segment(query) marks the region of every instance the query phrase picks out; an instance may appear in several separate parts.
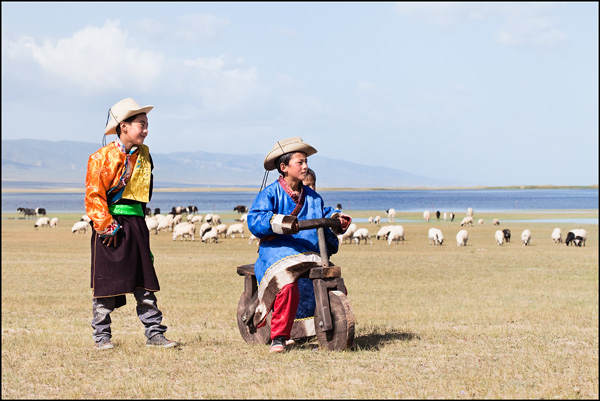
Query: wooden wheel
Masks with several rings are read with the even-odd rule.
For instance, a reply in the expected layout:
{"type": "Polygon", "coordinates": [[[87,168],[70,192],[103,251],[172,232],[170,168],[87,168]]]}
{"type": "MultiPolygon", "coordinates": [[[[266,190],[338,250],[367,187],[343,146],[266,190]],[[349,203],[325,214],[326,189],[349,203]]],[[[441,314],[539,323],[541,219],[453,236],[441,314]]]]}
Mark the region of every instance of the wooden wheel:
{"type": "Polygon", "coordinates": [[[315,323],[316,333],[320,347],[327,350],[334,351],[338,351],[348,349],[352,347],[354,339],[355,320],[349,300],[343,292],[335,290],[329,292],[329,298],[333,327],[330,331],[323,331],[318,328],[318,316],[315,316],[315,323]]]}
{"type": "Polygon", "coordinates": [[[247,343],[260,344],[267,344],[270,340],[270,334],[271,328],[270,324],[271,320],[271,311],[266,318],[266,325],[258,329],[253,333],[250,332],[250,327],[246,323],[242,321],[241,317],[244,312],[251,301],[244,292],[242,295],[238,304],[237,313],[237,319],[238,327],[243,338],[247,343]]]}

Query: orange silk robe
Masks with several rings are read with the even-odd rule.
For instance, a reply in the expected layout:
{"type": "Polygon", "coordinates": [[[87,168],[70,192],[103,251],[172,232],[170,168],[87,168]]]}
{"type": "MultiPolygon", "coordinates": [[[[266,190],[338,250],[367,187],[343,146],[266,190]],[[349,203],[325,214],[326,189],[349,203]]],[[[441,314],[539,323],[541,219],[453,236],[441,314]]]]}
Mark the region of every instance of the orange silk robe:
{"type": "Polygon", "coordinates": [[[129,168],[126,167],[127,154],[121,149],[120,140],[116,140],[100,149],[89,157],[86,178],[86,187],[85,206],[88,217],[92,220],[94,229],[101,234],[112,225],[118,225],[109,212],[108,205],[110,200],[112,205],[120,199],[128,199],[145,203],[149,202],[151,194],[152,165],[148,147],[141,144],[129,157],[129,168]]]}

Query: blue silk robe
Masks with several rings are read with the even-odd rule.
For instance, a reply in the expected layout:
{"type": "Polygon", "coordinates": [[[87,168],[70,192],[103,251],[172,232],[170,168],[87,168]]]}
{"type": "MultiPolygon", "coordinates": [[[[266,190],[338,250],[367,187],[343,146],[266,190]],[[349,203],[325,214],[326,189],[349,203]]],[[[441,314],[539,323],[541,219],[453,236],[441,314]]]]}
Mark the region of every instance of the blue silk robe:
{"type": "MultiPolygon", "coordinates": [[[[259,256],[254,265],[254,270],[259,284],[259,301],[269,281],[279,274],[279,289],[290,282],[281,279],[281,273],[293,265],[309,261],[321,263],[319,250],[317,229],[303,230],[293,235],[275,234],[272,229],[271,222],[276,214],[290,215],[297,205],[290,195],[284,190],[279,181],[275,181],[259,193],[255,199],[248,214],[247,222],[250,232],[260,239],[259,256]]],[[[303,186],[304,203],[297,216],[298,220],[334,217],[342,211],[324,206],[322,197],[308,186],[303,186]]],[[[312,283],[311,279],[299,279],[300,302],[295,319],[300,319],[314,316],[315,303],[312,283]]],[[[337,238],[329,228],[325,228],[325,234],[329,256],[337,252],[339,244],[337,238]]],[[[255,321],[264,319],[273,304],[264,304],[261,310],[257,310],[258,317],[255,321]]]]}

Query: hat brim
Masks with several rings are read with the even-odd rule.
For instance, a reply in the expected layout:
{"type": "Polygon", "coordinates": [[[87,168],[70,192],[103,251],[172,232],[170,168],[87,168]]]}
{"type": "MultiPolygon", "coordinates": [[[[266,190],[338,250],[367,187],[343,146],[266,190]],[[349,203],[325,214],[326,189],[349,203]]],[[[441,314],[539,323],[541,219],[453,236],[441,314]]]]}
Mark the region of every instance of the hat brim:
{"type": "Polygon", "coordinates": [[[111,117],[105,129],[105,135],[117,134],[116,128],[118,125],[121,122],[132,116],[142,113],[148,114],[152,110],[154,106],[148,105],[135,110],[131,110],[126,113],[121,121],[119,122],[115,121],[115,119],[111,117]]]}
{"type": "Polygon", "coordinates": [[[281,156],[287,153],[301,152],[305,153],[307,157],[317,153],[317,150],[311,146],[303,142],[296,142],[292,143],[286,144],[285,145],[276,147],[269,152],[265,158],[264,163],[264,168],[268,171],[277,169],[276,163],[277,159],[281,156]]]}

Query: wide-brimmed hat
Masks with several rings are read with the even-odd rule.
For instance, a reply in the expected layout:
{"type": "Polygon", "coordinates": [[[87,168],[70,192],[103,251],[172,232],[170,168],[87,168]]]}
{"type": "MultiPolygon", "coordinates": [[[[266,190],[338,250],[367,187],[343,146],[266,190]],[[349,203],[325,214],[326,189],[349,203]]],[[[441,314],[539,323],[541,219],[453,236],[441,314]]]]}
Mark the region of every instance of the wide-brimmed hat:
{"type": "Polygon", "coordinates": [[[307,157],[317,153],[317,150],[303,141],[301,137],[291,137],[276,142],[272,149],[265,158],[264,165],[265,170],[269,171],[277,168],[276,162],[279,157],[287,153],[296,152],[301,152],[305,153],[307,157]]]}
{"type": "Polygon", "coordinates": [[[116,128],[118,124],[130,117],[142,113],[147,113],[154,107],[151,105],[141,107],[131,98],[126,98],[113,105],[109,110],[108,121],[105,130],[105,135],[117,134],[116,128]]]}

